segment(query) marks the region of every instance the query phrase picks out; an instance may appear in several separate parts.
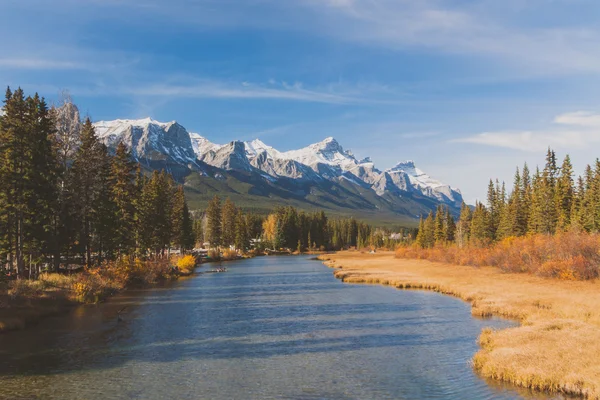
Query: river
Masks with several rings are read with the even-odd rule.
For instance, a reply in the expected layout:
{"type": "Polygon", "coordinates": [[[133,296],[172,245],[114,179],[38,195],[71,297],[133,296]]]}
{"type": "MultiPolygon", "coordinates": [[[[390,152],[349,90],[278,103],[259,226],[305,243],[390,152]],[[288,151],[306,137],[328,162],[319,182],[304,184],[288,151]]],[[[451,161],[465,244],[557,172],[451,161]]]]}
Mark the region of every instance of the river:
{"type": "Polygon", "coordinates": [[[454,298],[427,291],[402,291],[376,285],[348,285],[334,278],[331,269],[308,257],[260,257],[226,264],[229,272],[199,275],[157,288],[127,291],[104,304],[78,307],[67,315],[49,318],[29,329],[0,335],[0,398],[21,399],[431,399],[484,399],[533,398],[531,393],[485,382],[472,371],[468,361],[478,349],[476,339],[483,327],[502,328],[515,324],[501,319],[476,319],[471,316],[469,304],[454,298]],[[123,307],[122,321],[116,315],[123,307]]]}

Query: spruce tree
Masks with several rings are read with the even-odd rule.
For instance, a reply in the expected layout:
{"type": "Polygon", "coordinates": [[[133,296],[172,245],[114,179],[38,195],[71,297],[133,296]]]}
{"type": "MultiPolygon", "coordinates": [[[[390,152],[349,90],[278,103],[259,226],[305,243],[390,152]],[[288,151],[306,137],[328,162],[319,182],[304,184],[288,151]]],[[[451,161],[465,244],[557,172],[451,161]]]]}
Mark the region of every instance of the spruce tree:
{"type": "Polygon", "coordinates": [[[425,220],[423,229],[424,233],[424,247],[428,248],[432,247],[435,243],[435,218],[433,212],[430,212],[425,220]]]}
{"type": "Polygon", "coordinates": [[[526,162],[523,167],[521,179],[521,194],[522,204],[521,202],[522,209],[521,214],[519,221],[519,233],[522,229],[523,235],[527,233],[529,228],[529,223],[531,214],[532,200],[532,183],[529,168],[526,162]]]}
{"type": "Polygon", "coordinates": [[[470,240],[472,244],[479,245],[486,245],[492,240],[491,235],[489,219],[490,219],[490,213],[482,203],[477,202],[474,210],[472,216],[470,231],[470,240]]]}
{"type": "Polygon", "coordinates": [[[451,243],[455,241],[456,231],[456,223],[453,217],[448,208],[446,208],[445,220],[444,225],[445,223],[445,240],[447,243],[451,243]]]}
{"type": "Polygon", "coordinates": [[[584,190],[580,191],[583,193],[580,208],[580,218],[583,229],[588,232],[595,231],[597,224],[596,220],[595,207],[598,190],[594,177],[594,173],[590,165],[587,165],[584,174],[584,190]]]}
{"type": "Polygon", "coordinates": [[[557,229],[561,231],[566,231],[570,225],[570,219],[573,205],[574,195],[573,168],[569,156],[567,155],[564,160],[561,168],[559,177],[556,184],[555,199],[555,205],[557,212],[557,229]]]}
{"type": "Polygon", "coordinates": [[[425,222],[422,216],[421,215],[419,222],[419,226],[417,236],[415,240],[417,245],[422,248],[426,248],[427,246],[426,234],[425,229],[425,222]]]}
{"type": "Polygon", "coordinates": [[[164,172],[153,171],[151,178],[145,181],[140,197],[140,206],[138,211],[139,219],[138,223],[144,227],[140,232],[140,246],[142,250],[150,250],[155,256],[164,255],[165,250],[169,248],[172,240],[172,215],[174,191],[174,183],[171,177],[164,172]]]}
{"type": "Polygon", "coordinates": [[[209,202],[208,207],[206,212],[207,216],[207,226],[206,239],[210,244],[211,248],[217,248],[222,245],[221,228],[221,202],[219,196],[214,196],[214,198],[209,202]]]}
{"type": "Polygon", "coordinates": [[[444,244],[446,239],[445,222],[445,214],[444,210],[440,204],[437,208],[434,221],[434,240],[435,244],[444,244]]]}
{"type": "Polygon", "coordinates": [[[189,222],[189,212],[187,216],[187,222],[184,215],[186,206],[186,203],[183,185],[179,185],[173,197],[171,217],[172,225],[172,243],[174,247],[179,248],[182,253],[186,247],[185,245],[186,239],[186,228],[185,224],[189,222]]]}
{"type": "Polygon", "coordinates": [[[112,211],[111,197],[109,193],[109,182],[110,160],[106,146],[99,141],[89,117],[82,126],[81,144],[75,155],[71,172],[69,199],[75,211],[78,240],[79,245],[74,249],[82,254],[87,266],[92,266],[92,251],[100,251],[112,235],[110,225],[114,222],[109,220],[108,212],[112,211]]]}
{"type": "Polygon", "coordinates": [[[247,220],[246,216],[242,213],[238,212],[236,216],[235,231],[235,248],[245,252],[249,248],[250,244],[247,220]]]}
{"type": "Polygon", "coordinates": [[[226,246],[234,245],[236,232],[235,231],[236,225],[237,209],[230,199],[227,198],[222,208],[221,225],[221,240],[223,245],[226,246]]]}
{"type": "Polygon", "coordinates": [[[0,188],[1,192],[0,205],[3,211],[2,224],[4,250],[8,257],[9,267],[16,266],[16,270],[19,275],[23,273],[24,264],[25,223],[29,198],[29,193],[27,189],[31,185],[30,178],[30,152],[28,148],[29,138],[27,103],[23,91],[19,88],[13,93],[8,87],[3,109],[4,113],[1,119],[0,134],[0,188]]]}
{"type": "Polygon", "coordinates": [[[115,240],[116,244],[117,256],[132,254],[136,246],[136,236],[135,232],[136,228],[136,208],[138,193],[138,189],[136,186],[136,175],[137,169],[136,165],[132,159],[131,155],[124,143],[120,142],[117,147],[116,152],[111,161],[110,182],[112,194],[112,199],[115,205],[116,215],[115,240]]]}
{"type": "Polygon", "coordinates": [[[456,229],[456,241],[459,247],[463,247],[469,242],[470,236],[470,231],[472,216],[471,208],[463,202],[461,206],[461,211],[458,223],[456,229]]]}

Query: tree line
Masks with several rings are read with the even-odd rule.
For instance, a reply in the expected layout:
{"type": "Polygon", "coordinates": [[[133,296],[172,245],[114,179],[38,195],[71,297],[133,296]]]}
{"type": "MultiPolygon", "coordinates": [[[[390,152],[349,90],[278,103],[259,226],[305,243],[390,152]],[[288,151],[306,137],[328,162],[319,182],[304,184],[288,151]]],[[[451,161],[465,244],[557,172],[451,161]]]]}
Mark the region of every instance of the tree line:
{"type": "Polygon", "coordinates": [[[533,234],[551,235],[571,230],[590,232],[600,232],[600,160],[596,160],[594,166],[587,165],[584,174],[575,180],[572,163],[568,154],[559,167],[554,150],[549,149],[546,155],[545,164],[541,171],[538,167],[532,175],[526,163],[522,169],[516,168],[512,190],[508,193],[504,182],[490,180],[487,192],[487,204],[477,202],[473,208],[463,203],[458,221],[455,220],[448,210],[440,207],[425,218],[421,218],[416,243],[423,248],[432,247],[437,244],[443,244],[455,242],[461,247],[468,244],[485,245],[510,237],[518,237],[533,234]]]}
{"type": "Polygon", "coordinates": [[[338,250],[352,247],[363,248],[371,246],[376,248],[385,246],[393,248],[398,241],[390,238],[390,232],[374,228],[370,225],[352,218],[329,219],[324,211],[309,212],[301,211],[291,206],[277,208],[267,216],[244,212],[228,199],[223,203],[217,195],[210,202],[203,216],[196,221],[195,228],[198,242],[208,242],[210,247],[232,247],[245,251],[251,247],[257,249],[285,249],[301,252],[308,250],[338,250]],[[252,247],[249,243],[253,240],[252,247]]]}
{"type": "Polygon", "coordinates": [[[13,269],[21,275],[27,265],[46,263],[55,271],[62,264],[78,263],[90,266],[125,256],[146,256],[162,254],[172,246],[185,250],[193,248],[195,240],[192,221],[182,187],[176,184],[169,174],[154,171],[150,177],[144,175],[124,144],[120,143],[113,155],[98,138],[90,119],[81,120],[77,107],[67,97],[59,107],[49,107],[44,99],[36,95],[26,97],[22,89],[12,91],[8,87],[0,117],[0,252],[1,266],[5,269],[13,269]]]}

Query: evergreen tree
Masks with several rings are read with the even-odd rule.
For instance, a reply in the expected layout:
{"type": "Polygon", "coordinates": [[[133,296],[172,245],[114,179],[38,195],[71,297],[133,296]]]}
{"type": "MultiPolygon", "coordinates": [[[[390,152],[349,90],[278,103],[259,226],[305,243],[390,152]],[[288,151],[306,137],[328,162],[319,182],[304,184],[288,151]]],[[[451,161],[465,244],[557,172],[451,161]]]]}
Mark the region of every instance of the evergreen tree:
{"type": "Polygon", "coordinates": [[[221,202],[219,196],[214,196],[210,203],[209,201],[208,207],[206,212],[207,216],[207,226],[206,239],[210,244],[211,248],[217,248],[222,245],[221,226],[222,226],[221,219],[222,212],[221,211],[221,202]]]}
{"type": "Polygon", "coordinates": [[[130,153],[121,141],[117,147],[115,155],[112,159],[110,175],[110,182],[112,194],[112,199],[115,205],[116,213],[115,241],[118,255],[127,255],[132,253],[136,246],[135,238],[136,222],[136,208],[138,192],[136,185],[136,165],[133,161],[130,153]]]}
{"type": "Polygon", "coordinates": [[[483,245],[487,244],[492,240],[491,235],[489,219],[490,219],[490,213],[482,203],[477,202],[474,210],[472,216],[470,231],[470,240],[472,244],[479,245],[483,245]]]}
{"type": "Polygon", "coordinates": [[[594,173],[590,165],[587,165],[584,174],[584,190],[581,190],[582,196],[580,208],[580,221],[583,229],[589,232],[594,231],[597,225],[595,209],[595,204],[597,196],[597,185],[595,181],[594,173]]]}
{"type": "Polygon", "coordinates": [[[28,252],[37,263],[52,256],[56,258],[59,254],[59,244],[55,229],[56,219],[59,211],[58,194],[58,184],[60,173],[59,165],[53,145],[52,140],[55,130],[54,122],[44,99],[35,94],[33,98],[28,98],[31,135],[31,195],[30,199],[28,225],[29,237],[28,252]]]}
{"type": "Polygon", "coordinates": [[[577,182],[577,188],[574,192],[574,196],[571,209],[570,222],[570,229],[576,231],[580,231],[584,229],[584,225],[585,219],[582,210],[584,202],[585,194],[585,185],[583,177],[579,175],[577,182]]]}
{"type": "Polygon", "coordinates": [[[461,206],[461,211],[459,219],[456,230],[456,241],[459,247],[463,247],[469,242],[470,238],[470,232],[472,216],[471,208],[463,202],[461,206]]]}
{"type": "Polygon", "coordinates": [[[187,227],[184,225],[189,223],[189,211],[187,214],[187,221],[185,221],[186,217],[184,216],[186,207],[186,203],[184,189],[182,185],[179,185],[172,199],[171,221],[172,227],[172,245],[182,251],[186,248],[186,234],[190,234],[186,231],[187,227]]]}
{"type": "Polygon", "coordinates": [[[10,267],[16,266],[17,273],[22,275],[24,268],[24,258],[25,224],[29,194],[27,190],[29,186],[30,153],[27,148],[28,136],[27,106],[23,91],[19,88],[13,94],[9,87],[6,92],[6,96],[3,109],[4,113],[0,120],[0,208],[2,212],[2,236],[3,251],[8,257],[8,262],[10,267]]]}
{"type": "Polygon", "coordinates": [[[557,230],[564,231],[568,229],[570,225],[570,219],[573,206],[574,194],[573,170],[569,156],[567,155],[564,160],[561,168],[559,177],[556,184],[555,199],[557,215],[557,230]]]}
{"type": "Polygon", "coordinates": [[[546,190],[545,187],[545,183],[540,173],[539,169],[537,169],[533,177],[531,187],[530,214],[529,212],[528,229],[528,233],[543,233],[545,224],[544,220],[545,216],[544,214],[545,206],[544,208],[546,190]]]}
{"type": "Polygon", "coordinates": [[[425,222],[422,216],[421,215],[419,222],[419,226],[417,236],[415,240],[416,244],[420,247],[422,248],[426,248],[427,246],[427,242],[425,228],[425,222]]]}
{"type": "Polygon", "coordinates": [[[500,196],[498,185],[498,183],[496,180],[496,187],[491,179],[488,185],[487,204],[488,202],[488,214],[487,225],[488,233],[486,236],[492,240],[496,239],[496,234],[499,226],[501,209],[500,196]]]}
{"type": "Polygon", "coordinates": [[[235,244],[235,238],[236,218],[238,213],[237,209],[231,200],[227,198],[224,204],[222,209],[221,226],[221,241],[224,246],[229,246],[235,244]]]}
{"type": "Polygon", "coordinates": [[[155,256],[164,255],[166,249],[170,248],[173,230],[172,226],[174,182],[164,171],[160,172],[154,171],[151,177],[144,185],[140,196],[139,223],[146,228],[141,231],[140,240],[140,245],[143,250],[149,249],[155,256]]]}
{"type": "Polygon", "coordinates": [[[448,208],[446,208],[445,221],[444,223],[445,227],[445,240],[447,243],[451,243],[455,241],[456,231],[456,223],[448,208]]]}
{"type": "Polygon", "coordinates": [[[518,232],[522,231],[525,235],[529,230],[529,222],[531,218],[532,196],[532,181],[527,163],[525,163],[523,167],[521,179],[521,192],[522,204],[521,202],[522,210],[521,208],[522,215],[520,216],[519,223],[518,232]]]}
{"type": "Polygon", "coordinates": [[[249,230],[247,224],[247,218],[240,212],[238,212],[236,217],[235,236],[235,247],[240,250],[245,251],[250,245],[249,234],[249,230]]]}
{"type": "Polygon", "coordinates": [[[434,216],[433,212],[430,212],[425,220],[423,229],[424,233],[424,247],[428,248],[433,246],[435,243],[435,225],[436,225],[434,216]]]}
{"type": "Polygon", "coordinates": [[[76,251],[82,254],[87,266],[92,266],[92,252],[101,250],[111,236],[110,227],[114,222],[107,213],[113,210],[109,193],[109,182],[110,160],[106,146],[98,140],[93,125],[88,117],[83,125],[81,136],[81,145],[76,152],[72,167],[69,193],[71,197],[69,200],[75,211],[77,227],[78,243],[75,247],[76,251]]]}
{"type": "Polygon", "coordinates": [[[440,204],[437,208],[434,221],[434,240],[435,244],[444,244],[446,239],[445,222],[445,214],[444,210],[440,204]]]}

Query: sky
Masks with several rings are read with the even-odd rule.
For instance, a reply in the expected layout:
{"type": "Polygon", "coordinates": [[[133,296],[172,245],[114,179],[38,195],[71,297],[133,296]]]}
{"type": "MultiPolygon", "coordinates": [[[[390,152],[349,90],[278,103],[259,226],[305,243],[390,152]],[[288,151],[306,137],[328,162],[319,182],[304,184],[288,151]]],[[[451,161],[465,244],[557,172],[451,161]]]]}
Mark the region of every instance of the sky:
{"type": "Polygon", "coordinates": [[[162,121],[175,121],[217,143],[258,138],[282,151],[302,147],[332,136],[359,158],[370,156],[380,170],[393,167],[397,162],[410,159],[430,175],[460,189],[468,202],[484,199],[489,178],[511,182],[516,166],[528,162],[531,167],[543,164],[546,148],[553,147],[560,159],[569,153],[578,173],[600,156],[600,11],[598,0],[132,0],[0,0],[0,85],[23,88],[28,93],[38,92],[52,102],[66,89],[83,112],[95,121],[150,117],[162,121]]]}

